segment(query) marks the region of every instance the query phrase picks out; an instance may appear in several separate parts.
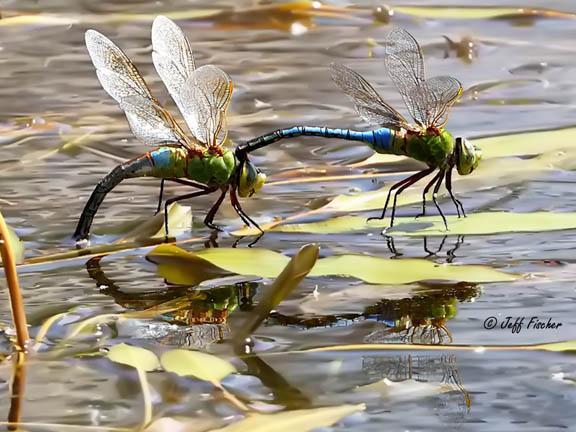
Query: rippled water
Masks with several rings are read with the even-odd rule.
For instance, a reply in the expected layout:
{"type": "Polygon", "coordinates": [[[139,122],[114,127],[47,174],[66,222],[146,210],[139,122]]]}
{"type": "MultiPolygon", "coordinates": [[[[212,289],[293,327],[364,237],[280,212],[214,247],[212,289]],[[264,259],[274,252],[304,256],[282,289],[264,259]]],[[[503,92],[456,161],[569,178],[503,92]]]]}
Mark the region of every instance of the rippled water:
{"type": "MultiPolygon", "coordinates": [[[[72,249],[71,235],[84,204],[96,183],[119,162],[142,153],[145,148],[130,135],[124,116],[100,86],[84,45],[84,30],[94,27],[118,43],[138,66],[160,101],[173,107],[151,64],[150,23],[155,15],[173,13],[193,44],[198,64],[214,63],[228,72],[236,83],[230,117],[230,136],[237,143],[273,129],[296,124],[363,127],[347,100],[330,81],[326,65],[336,59],[362,73],[394,107],[402,104],[384,70],[382,42],[389,26],[373,22],[371,1],[334,2],[337,6],[357,6],[359,11],[316,17],[287,13],[240,13],[232,10],[255,6],[252,2],[142,1],[17,1],[0,1],[0,117],[1,125],[0,196],[3,215],[24,241],[28,258],[72,249]],[[218,9],[226,12],[215,17],[195,18],[198,10],[218,9]],[[77,145],[61,146],[77,138],[77,145]]],[[[524,351],[488,352],[351,352],[261,357],[272,371],[253,361],[235,361],[244,375],[231,379],[230,387],[249,397],[296,408],[366,402],[366,412],[345,418],[334,429],[362,431],[399,430],[551,430],[572,428],[576,391],[572,379],[576,373],[572,356],[524,351]],[[404,399],[392,391],[380,397],[354,389],[384,378],[402,382],[409,379],[452,386],[447,393],[417,391],[404,399]]],[[[309,277],[257,334],[256,351],[287,351],[316,346],[409,339],[409,335],[387,335],[387,321],[408,310],[414,320],[429,317],[433,308],[453,304],[458,312],[445,323],[456,344],[532,344],[572,339],[576,321],[572,312],[575,295],[573,249],[576,242],[574,231],[482,236],[448,237],[441,252],[429,258],[442,264],[456,245],[454,264],[484,264],[529,275],[515,282],[441,286],[431,284],[375,285],[344,277],[309,277]],[[558,330],[527,330],[517,333],[482,328],[485,318],[538,317],[563,323],[558,330]]],[[[572,125],[575,112],[576,22],[571,15],[534,19],[496,19],[420,18],[397,12],[391,21],[411,32],[423,47],[429,75],[454,74],[468,90],[452,112],[449,125],[455,134],[473,137],[572,125]],[[457,41],[469,36],[476,42],[472,62],[458,57],[443,36],[457,41]]],[[[47,316],[74,308],[79,317],[147,307],[178,294],[145,258],[148,248],[109,255],[88,272],[85,258],[22,267],[21,280],[27,308],[35,329],[47,316]]],[[[36,360],[28,371],[22,421],[80,425],[137,426],[141,401],[135,374],[99,358],[87,360],[68,355],[50,360],[36,360]]],[[[527,212],[539,210],[576,211],[573,171],[554,169],[519,182],[502,182],[459,194],[469,212],[496,210],[527,212]]],[[[359,174],[363,171],[346,166],[371,155],[361,144],[316,139],[290,140],[256,153],[252,159],[274,179],[315,174],[359,174]]],[[[261,194],[245,202],[245,210],[261,223],[316,208],[338,194],[377,189],[388,183],[348,179],[264,187],[261,194]]],[[[166,328],[167,317],[150,322],[126,320],[101,329],[108,344],[125,341],[159,350],[184,344],[231,356],[228,328],[217,323],[201,327],[166,328]]],[[[146,220],[155,210],[159,181],[142,179],[127,182],[111,192],[95,221],[93,244],[104,244],[117,239],[128,222],[146,220]]],[[[323,256],[357,253],[393,258],[379,230],[327,235],[269,233],[256,245],[291,255],[305,242],[319,242],[323,256]]],[[[231,408],[204,398],[205,388],[156,373],[151,378],[157,415],[198,415],[230,421],[231,408]]],[[[396,238],[395,245],[406,257],[427,257],[422,238],[396,238]]],[[[198,224],[178,238],[209,234],[199,223],[214,197],[192,202],[198,224]]],[[[576,13],[573,1],[531,3],[509,0],[508,6],[541,7],[576,13]]],[[[2,366],[1,413],[8,413],[10,366],[2,366]]],[[[224,205],[216,220],[230,228],[240,226],[231,207],[224,205]]],[[[416,165],[404,160],[382,168],[401,177],[416,165]]],[[[459,3],[416,1],[412,5],[454,6],[459,3]]],[[[11,320],[7,301],[0,307],[1,321],[11,320]]],[[[224,297],[247,299],[230,286],[224,297]]],[[[416,215],[418,206],[401,207],[400,214],[416,215]]],[[[219,246],[231,246],[235,238],[222,234],[219,246]]],[[[97,341],[89,338],[77,351],[88,351],[97,341]]],[[[244,314],[239,310],[230,315],[230,326],[244,314]]],[[[439,248],[441,239],[430,238],[427,246],[439,248]]],[[[54,329],[56,339],[64,334],[64,323],[54,329]]],[[[200,243],[182,246],[192,250],[202,248],[200,243]]],[[[170,186],[169,196],[184,189],[170,186]]]]}

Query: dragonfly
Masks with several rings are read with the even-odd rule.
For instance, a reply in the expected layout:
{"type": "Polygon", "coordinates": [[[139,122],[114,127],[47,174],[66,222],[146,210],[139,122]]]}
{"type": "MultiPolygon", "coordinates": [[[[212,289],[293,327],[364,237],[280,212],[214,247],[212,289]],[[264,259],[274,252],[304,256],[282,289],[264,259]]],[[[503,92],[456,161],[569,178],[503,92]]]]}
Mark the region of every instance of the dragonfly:
{"type": "Polygon", "coordinates": [[[85,35],[86,45],[98,78],[103,88],[119,105],[126,115],[132,133],[142,142],[155,148],[116,167],[97,184],[83,210],[73,236],[77,242],[87,241],[93,220],[106,195],[123,180],[140,177],[161,178],[160,193],[156,214],[161,210],[165,180],[195,188],[193,192],[167,199],[164,203],[164,219],[165,233],[168,238],[168,206],[175,202],[218,192],[219,196],[205,217],[204,224],[212,229],[221,230],[213,221],[217,211],[228,193],[233,207],[245,224],[261,228],[242,209],[238,197],[250,197],[261,189],[266,180],[266,175],[253,165],[248,157],[248,151],[241,149],[231,150],[223,146],[227,136],[226,116],[233,90],[233,81],[223,70],[213,65],[196,66],[190,43],[183,31],[172,20],[159,15],[152,24],[152,57],[155,68],[181,113],[191,133],[187,135],[183,129],[153,95],[141,75],[126,54],[105,36],[94,30],[88,30],[85,35]]]}
{"type": "Polygon", "coordinates": [[[246,151],[253,151],[283,139],[301,136],[315,136],[363,142],[378,153],[407,156],[426,164],[426,168],[392,185],[389,190],[381,215],[367,220],[384,219],[394,191],[390,228],[394,225],[398,196],[410,186],[436,172],[424,188],[422,195],[422,213],[416,217],[426,215],[426,196],[433,187],[432,200],[442,218],[445,228],[448,229],[447,221],[437,201],[438,193],[443,181],[459,216],[466,216],[462,203],[454,195],[452,185],[452,172],[455,167],[459,175],[468,175],[476,169],[482,157],[482,150],[464,137],[455,137],[445,129],[450,109],[462,93],[463,89],[459,81],[451,76],[437,76],[426,80],[422,50],[413,36],[405,30],[397,28],[390,32],[386,40],[384,63],[391,79],[413,119],[411,123],[400,113],[383,99],[361,75],[344,65],[332,63],[330,69],[333,80],[352,101],[361,118],[376,129],[366,131],[310,126],[297,126],[277,130],[248,141],[241,147],[246,151]]]}

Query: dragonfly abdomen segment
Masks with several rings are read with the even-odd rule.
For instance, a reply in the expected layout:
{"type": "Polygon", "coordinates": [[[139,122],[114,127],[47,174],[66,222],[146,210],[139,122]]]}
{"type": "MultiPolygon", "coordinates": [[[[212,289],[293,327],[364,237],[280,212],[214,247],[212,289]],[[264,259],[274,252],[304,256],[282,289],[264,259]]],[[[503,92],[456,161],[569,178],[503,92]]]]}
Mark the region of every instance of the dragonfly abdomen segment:
{"type": "Polygon", "coordinates": [[[237,152],[246,152],[248,153],[283,139],[301,136],[316,136],[325,138],[346,139],[344,140],[359,141],[365,143],[378,152],[383,153],[389,153],[394,151],[393,144],[394,140],[393,138],[394,132],[388,128],[384,128],[368,131],[357,131],[349,129],[309,126],[295,126],[290,128],[280,129],[249,141],[244,146],[239,146],[237,152]]]}
{"type": "Polygon", "coordinates": [[[115,167],[111,172],[98,183],[85,206],[73,236],[77,240],[87,239],[93,219],[106,196],[109,192],[125,179],[144,176],[151,175],[154,169],[154,165],[152,159],[148,153],[115,167]]]}

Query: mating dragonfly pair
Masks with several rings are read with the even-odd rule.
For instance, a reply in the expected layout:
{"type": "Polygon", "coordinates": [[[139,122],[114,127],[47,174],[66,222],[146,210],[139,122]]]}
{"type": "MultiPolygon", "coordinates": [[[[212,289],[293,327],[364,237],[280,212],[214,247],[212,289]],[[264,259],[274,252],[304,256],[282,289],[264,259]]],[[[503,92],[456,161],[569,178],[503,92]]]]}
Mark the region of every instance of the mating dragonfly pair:
{"type": "Polygon", "coordinates": [[[214,216],[228,193],[233,207],[244,223],[263,230],[243,211],[238,197],[249,197],[260,190],[267,178],[247,158],[250,153],[282,139],[300,136],[315,136],[344,139],[363,142],[379,153],[407,156],[425,163],[428,167],[391,186],[381,216],[372,219],[383,219],[394,191],[390,226],[393,226],[398,195],[410,186],[432,173],[438,171],[423,190],[422,213],[426,211],[426,194],[433,188],[432,200],[447,227],[446,219],[436,199],[443,180],[459,216],[465,216],[463,205],[452,193],[452,172],[455,167],[460,175],[468,175],[478,166],[482,151],[464,138],[455,138],[444,128],[450,108],[462,93],[462,85],[454,78],[445,75],[425,80],[422,51],[414,38],[404,30],[394,29],[387,38],[385,65],[414,122],[410,123],[396,110],[382,99],[367,81],[349,68],[334,63],[330,66],[333,79],[351,99],[363,120],[378,128],[367,131],[306,126],[298,126],[278,130],[251,140],[231,151],[223,146],[227,136],[226,115],[233,91],[233,83],[226,73],[214,65],[196,67],[190,43],[180,28],[166,17],[158,16],[152,24],[152,55],[154,66],[182,114],[191,133],[187,135],[167,110],[160,105],[129,58],[109,39],[94,30],[86,31],[86,44],[98,77],[103,87],[118,103],[125,113],[132,131],[139,140],[157,148],[118,166],[99,182],[86,204],[74,234],[76,241],[86,241],[94,217],[105,196],[124,179],[139,177],[154,177],[162,179],[157,213],[161,210],[165,180],[193,187],[194,192],[168,199],[164,202],[164,225],[168,237],[168,206],[174,202],[218,192],[219,196],[203,221],[210,228],[220,230],[214,223],[214,216]]]}

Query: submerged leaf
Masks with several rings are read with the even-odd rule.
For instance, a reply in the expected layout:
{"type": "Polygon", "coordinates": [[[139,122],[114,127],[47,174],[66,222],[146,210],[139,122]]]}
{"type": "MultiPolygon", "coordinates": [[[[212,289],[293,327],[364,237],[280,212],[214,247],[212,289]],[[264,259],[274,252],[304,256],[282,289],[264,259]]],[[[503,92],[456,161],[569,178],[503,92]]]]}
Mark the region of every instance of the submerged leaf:
{"type": "Polygon", "coordinates": [[[191,376],[206,381],[218,383],[227,376],[237,371],[232,364],[213,355],[197,351],[191,351],[180,349],[176,349],[163,354],[161,358],[161,364],[166,371],[174,373],[181,376],[191,376]]]}
{"type": "Polygon", "coordinates": [[[192,253],[187,252],[173,245],[168,244],[164,244],[155,248],[146,258],[152,262],[158,265],[158,274],[171,283],[179,285],[190,285],[194,286],[211,279],[220,278],[231,275],[231,273],[192,253]]]}
{"type": "Polygon", "coordinates": [[[362,403],[358,405],[345,405],[330,407],[279,412],[271,414],[251,414],[242,420],[225,427],[212,431],[215,432],[244,432],[248,431],[253,432],[306,432],[331,426],[341,420],[341,419],[354,413],[366,409],[362,403]]]}
{"type": "Polygon", "coordinates": [[[131,346],[123,343],[111,347],[107,355],[110,360],[114,362],[130,366],[143,371],[151,371],[157,369],[160,365],[157,356],[152,352],[140,347],[131,346]]]}
{"type": "Polygon", "coordinates": [[[319,251],[319,247],[314,244],[309,244],[302,247],[294,257],[290,261],[271,286],[269,286],[263,294],[257,306],[252,311],[240,330],[236,334],[237,340],[242,340],[251,335],[269,315],[271,311],[279,305],[301,282],[309,273],[317,262],[319,251]]]}
{"type": "Polygon", "coordinates": [[[387,378],[381,380],[370,384],[357,387],[355,391],[359,393],[375,393],[382,397],[396,402],[401,401],[417,400],[439,394],[449,392],[454,390],[453,386],[447,384],[436,382],[430,382],[418,381],[413,379],[409,379],[397,382],[392,381],[387,378]]]}
{"type": "MultiPolygon", "coordinates": [[[[485,212],[481,213],[469,213],[466,218],[459,218],[455,215],[447,216],[449,231],[445,230],[443,222],[439,216],[424,217],[417,219],[410,217],[397,217],[393,228],[386,231],[387,235],[422,236],[470,235],[482,235],[512,232],[538,232],[571,229],[576,228],[576,213],[535,212],[531,213],[496,212],[485,212]]],[[[387,227],[389,223],[389,219],[367,222],[366,216],[343,216],[323,221],[304,224],[293,224],[277,227],[272,231],[289,232],[305,232],[321,234],[336,233],[387,227]]]]}
{"type": "MultiPolygon", "coordinates": [[[[475,283],[503,281],[513,281],[519,277],[484,265],[464,265],[438,264],[425,259],[391,259],[375,257],[364,255],[340,255],[319,259],[309,275],[314,276],[341,276],[357,278],[369,283],[380,284],[404,284],[427,280],[465,281],[475,283]]],[[[250,249],[222,248],[201,250],[194,254],[172,245],[169,249],[163,249],[164,253],[174,253],[184,258],[187,254],[200,256],[219,267],[224,268],[237,274],[252,275],[264,277],[276,277],[285,267],[289,260],[286,256],[273,251],[262,249],[250,249]]],[[[151,256],[156,252],[152,251],[151,256]]]]}

